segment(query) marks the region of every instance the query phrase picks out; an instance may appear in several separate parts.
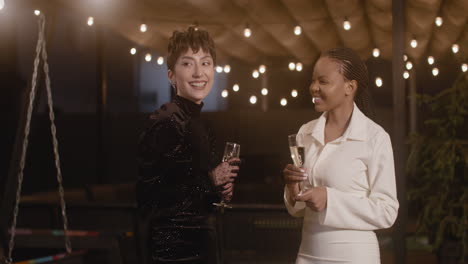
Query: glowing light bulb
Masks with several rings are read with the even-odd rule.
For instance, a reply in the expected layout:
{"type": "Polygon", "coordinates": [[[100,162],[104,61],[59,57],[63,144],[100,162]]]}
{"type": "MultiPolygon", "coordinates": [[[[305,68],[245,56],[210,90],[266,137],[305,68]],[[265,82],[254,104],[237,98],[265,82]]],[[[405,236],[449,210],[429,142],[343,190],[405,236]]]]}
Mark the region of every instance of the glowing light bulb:
{"type": "Polygon", "coordinates": [[[439,73],[439,69],[435,67],[435,68],[432,69],[432,72],[433,76],[437,76],[439,73]]]}
{"type": "Polygon", "coordinates": [[[0,10],[2,10],[3,9],[5,5],[4,0],[0,0],[0,10]]]}
{"type": "Polygon", "coordinates": [[[380,50],[378,48],[374,48],[373,51],[373,56],[377,58],[378,57],[380,56],[380,50]]]}
{"type": "Polygon", "coordinates": [[[294,29],[294,34],[297,35],[301,35],[302,31],[302,28],[300,26],[296,26],[294,29]]]}
{"type": "Polygon", "coordinates": [[[261,94],[265,96],[268,94],[268,89],[267,88],[263,88],[261,91],[261,94]]]}
{"type": "Polygon", "coordinates": [[[252,77],[256,79],[259,77],[259,71],[258,70],[254,70],[252,73],[252,77]]]}
{"type": "Polygon", "coordinates": [[[157,60],[157,64],[160,65],[162,65],[164,62],[164,58],[161,56],[159,56],[157,60]]]}
{"type": "Polygon", "coordinates": [[[296,64],[294,62],[290,62],[288,66],[290,68],[288,69],[292,71],[296,68],[296,64]]]}
{"type": "Polygon", "coordinates": [[[302,71],[303,67],[302,63],[298,62],[296,65],[296,71],[300,71],[298,72],[302,71]]]}
{"type": "Polygon", "coordinates": [[[429,56],[427,59],[428,64],[430,65],[434,64],[435,61],[433,56],[429,56]]]}
{"type": "Polygon", "coordinates": [[[252,95],[249,100],[251,104],[256,104],[257,100],[257,97],[254,95],[252,95]]]}
{"type": "Polygon", "coordinates": [[[408,79],[410,76],[409,72],[408,71],[404,71],[403,75],[404,79],[408,79]]]}
{"type": "Polygon", "coordinates": [[[443,21],[442,17],[438,16],[435,18],[435,23],[438,27],[442,26],[443,22],[443,21]]]}
{"type": "Polygon", "coordinates": [[[286,98],[282,98],[280,101],[280,103],[282,106],[286,106],[287,104],[287,99],[286,98]]]}
{"type": "Polygon", "coordinates": [[[351,29],[351,24],[348,20],[347,17],[343,23],[343,28],[347,31],[351,29]]]}
{"type": "Polygon", "coordinates": [[[222,97],[224,98],[228,97],[228,91],[225,89],[224,89],[221,94],[222,97]]]}
{"type": "Polygon", "coordinates": [[[404,61],[406,62],[408,59],[408,57],[405,53],[403,56],[404,61]]]}
{"type": "Polygon", "coordinates": [[[39,10],[34,10],[34,14],[37,16],[39,16],[41,13],[41,11],[39,10]]]}
{"type": "Polygon", "coordinates": [[[468,64],[467,63],[463,63],[461,66],[462,71],[465,72],[468,70],[468,64]]]}
{"type": "Polygon", "coordinates": [[[416,39],[412,39],[410,43],[410,45],[412,48],[416,48],[418,44],[417,40],[416,39]]]}
{"type": "Polygon", "coordinates": [[[452,51],[454,54],[458,53],[459,49],[459,45],[457,44],[453,44],[452,47],[452,51]]]}
{"type": "Polygon", "coordinates": [[[383,85],[383,81],[381,77],[377,77],[375,80],[376,85],[377,87],[381,87],[383,85]]]}
{"type": "Polygon", "coordinates": [[[94,23],[94,18],[93,17],[89,17],[87,21],[88,26],[92,26],[94,23]]]}
{"type": "Polygon", "coordinates": [[[260,65],[259,68],[259,72],[262,74],[266,72],[266,66],[264,65],[260,65]]]}
{"type": "Polygon", "coordinates": [[[146,24],[141,24],[140,27],[140,31],[144,33],[145,32],[146,32],[148,28],[146,24]]]}
{"type": "Polygon", "coordinates": [[[252,33],[251,29],[247,26],[244,30],[244,35],[247,39],[248,38],[252,35],[252,33]]]}
{"type": "Polygon", "coordinates": [[[225,73],[229,73],[231,70],[231,69],[230,65],[225,65],[224,67],[224,71],[225,73]]]}
{"type": "Polygon", "coordinates": [[[149,62],[152,60],[152,55],[148,53],[147,55],[146,53],[145,59],[148,63],[149,62]]]}
{"type": "Polygon", "coordinates": [[[218,73],[222,73],[223,71],[223,67],[219,66],[216,66],[216,72],[218,73]]]}
{"type": "Polygon", "coordinates": [[[291,96],[295,98],[296,97],[298,96],[298,91],[295,89],[294,88],[291,92],[291,96]]]}
{"type": "Polygon", "coordinates": [[[136,48],[131,48],[130,50],[130,54],[133,55],[135,55],[137,51],[136,48]]]}
{"type": "Polygon", "coordinates": [[[409,70],[411,70],[413,68],[413,64],[409,61],[407,61],[406,65],[406,69],[409,70]]]}
{"type": "Polygon", "coordinates": [[[240,89],[239,85],[238,84],[234,84],[233,86],[233,90],[234,92],[238,92],[240,89]]]}

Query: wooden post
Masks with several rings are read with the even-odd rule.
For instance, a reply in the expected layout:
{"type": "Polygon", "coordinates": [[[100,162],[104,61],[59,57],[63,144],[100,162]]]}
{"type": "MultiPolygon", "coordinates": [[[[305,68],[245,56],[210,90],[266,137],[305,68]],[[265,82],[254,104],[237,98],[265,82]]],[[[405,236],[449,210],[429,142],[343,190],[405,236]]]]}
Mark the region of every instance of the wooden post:
{"type": "Polygon", "coordinates": [[[96,75],[97,87],[96,118],[97,138],[96,161],[96,173],[98,184],[102,184],[105,183],[106,177],[106,171],[107,159],[104,141],[106,117],[107,99],[107,71],[104,52],[104,34],[102,25],[97,24],[96,27],[96,69],[97,77],[96,75]]]}

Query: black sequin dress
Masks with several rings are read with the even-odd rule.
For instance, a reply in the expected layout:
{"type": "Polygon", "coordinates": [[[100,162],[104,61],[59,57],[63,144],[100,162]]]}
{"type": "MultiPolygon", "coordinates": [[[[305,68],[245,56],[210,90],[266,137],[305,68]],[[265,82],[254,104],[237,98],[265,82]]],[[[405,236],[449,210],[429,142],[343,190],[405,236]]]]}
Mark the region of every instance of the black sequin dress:
{"type": "Polygon", "coordinates": [[[150,116],[150,123],[141,136],[138,149],[139,169],[139,178],[137,184],[137,200],[140,210],[149,220],[150,251],[152,263],[213,263],[216,255],[216,246],[214,228],[210,221],[210,214],[213,210],[213,202],[219,202],[221,198],[207,173],[216,165],[216,158],[214,152],[214,137],[212,131],[206,123],[200,119],[200,114],[203,104],[198,105],[182,97],[177,96],[174,100],[164,105],[150,116]]]}

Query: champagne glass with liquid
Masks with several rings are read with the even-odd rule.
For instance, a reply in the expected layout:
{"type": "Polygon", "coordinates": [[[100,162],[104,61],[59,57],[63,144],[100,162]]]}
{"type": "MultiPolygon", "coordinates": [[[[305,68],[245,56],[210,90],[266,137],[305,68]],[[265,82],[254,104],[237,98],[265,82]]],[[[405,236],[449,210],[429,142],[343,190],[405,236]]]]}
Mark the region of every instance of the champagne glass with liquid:
{"type": "MultiPolygon", "coordinates": [[[[228,162],[232,159],[235,158],[239,158],[240,154],[240,145],[236,143],[230,142],[226,142],[223,156],[222,161],[223,162],[228,162]]],[[[220,207],[229,207],[226,202],[223,200],[219,203],[213,203],[213,205],[220,207]]],[[[238,166],[241,163],[237,162],[230,162],[230,165],[238,166]]],[[[236,172],[238,171],[233,171],[236,172]]]]}
{"type": "MultiPolygon", "coordinates": [[[[291,157],[295,166],[302,169],[305,161],[305,152],[303,136],[302,134],[292,134],[288,136],[289,147],[290,149],[291,157]]],[[[299,184],[300,190],[299,195],[300,195],[306,190],[305,185],[306,187],[307,180],[304,181],[299,184]]]]}

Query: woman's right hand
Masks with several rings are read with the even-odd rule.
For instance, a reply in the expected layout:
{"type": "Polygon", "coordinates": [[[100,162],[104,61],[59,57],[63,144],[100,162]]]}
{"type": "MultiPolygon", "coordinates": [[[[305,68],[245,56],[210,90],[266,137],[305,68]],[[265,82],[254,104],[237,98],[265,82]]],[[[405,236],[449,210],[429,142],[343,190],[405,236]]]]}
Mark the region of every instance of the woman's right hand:
{"type": "Polygon", "coordinates": [[[299,183],[307,179],[308,176],[304,169],[296,167],[296,166],[292,164],[288,164],[283,171],[283,178],[288,189],[291,197],[288,197],[290,201],[294,201],[295,197],[299,194],[300,190],[299,183]]]}

